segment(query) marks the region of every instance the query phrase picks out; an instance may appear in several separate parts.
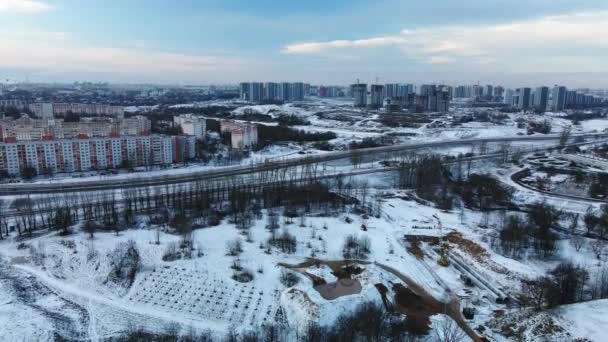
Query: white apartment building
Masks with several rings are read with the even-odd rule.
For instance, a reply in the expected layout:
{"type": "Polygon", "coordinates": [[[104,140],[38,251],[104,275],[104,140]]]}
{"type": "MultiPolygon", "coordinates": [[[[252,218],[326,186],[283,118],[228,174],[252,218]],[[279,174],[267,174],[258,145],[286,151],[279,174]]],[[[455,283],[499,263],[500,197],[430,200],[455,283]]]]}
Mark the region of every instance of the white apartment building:
{"type": "Polygon", "coordinates": [[[237,149],[241,149],[250,148],[254,146],[258,143],[258,137],[257,126],[254,124],[243,123],[225,120],[221,120],[221,133],[230,133],[231,137],[231,144],[232,148],[237,149]]]}
{"type": "Polygon", "coordinates": [[[182,114],[184,115],[174,116],[174,124],[181,127],[183,135],[184,134],[193,136],[197,139],[204,139],[206,132],[206,118],[199,116],[194,116],[191,114],[182,114]]]}
{"type": "Polygon", "coordinates": [[[117,137],[100,137],[92,138],[82,135],[74,139],[57,139],[47,138],[42,140],[28,141],[18,141],[14,138],[6,138],[4,142],[0,142],[0,170],[11,176],[19,176],[28,168],[34,168],[37,174],[46,174],[65,173],[133,166],[167,165],[184,161],[195,157],[195,138],[191,136],[165,136],[161,135],[117,137]]]}

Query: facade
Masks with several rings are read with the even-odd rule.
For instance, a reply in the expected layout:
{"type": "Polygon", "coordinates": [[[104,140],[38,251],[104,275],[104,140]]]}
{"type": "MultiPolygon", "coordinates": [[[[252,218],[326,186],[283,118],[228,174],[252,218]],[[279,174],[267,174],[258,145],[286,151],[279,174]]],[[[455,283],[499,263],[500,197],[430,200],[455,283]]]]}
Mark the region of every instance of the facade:
{"type": "Polygon", "coordinates": [[[354,99],[354,106],[357,107],[366,107],[367,105],[367,84],[362,84],[359,83],[351,85],[351,89],[352,95],[354,99]]]}
{"type": "Polygon", "coordinates": [[[517,88],[515,92],[515,96],[514,101],[517,108],[524,110],[529,108],[530,107],[531,93],[531,88],[517,88]]]}
{"type": "Polygon", "coordinates": [[[105,104],[94,104],[72,103],[52,103],[52,108],[54,116],[63,116],[69,112],[94,116],[113,116],[117,118],[124,118],[124,106],[116,106],[105,104]]]}
{"type": "Polygon", "coordinates": [[[565,108],[566,98],[566,94],[567,90],[566,87],[562,86],[555,85],[553,89],[552,96],[552,110],[555,111],[560,111],[564,109],[565,108]]]}
{"type": "Polygon", "coordinates": [[[271,82],[267,82],[264,86],[264,100],[267,101],[278,101],[279,99],[279,88],[280,88],[278,83],[271,82]]]}
{"type": "Polygon", "coordinates": [[[79,135],[83,134],[90,137],[106,137],[110,135],[145,135],[149,133],[151,129],[151,124],[150,120],[143,116],[135,116],[124,119],[117,119],[105,117],[86,117],[77,122],[64,122],[63,119],[40,119],[32,118],[27,115],[23,115],[18,119],[14,120],[10,119],[0,120],[0,140],[7,138],[14,138],[19,141],[40,140],[44,137],[52,137],[60,139],[68,139],[75,138],[79,135]]]}
{"type": "Polygon", "coordinates": [[[288,100],[298,101],[302,101],[304,100],[305,92],[305,84],[301,82],[291,83],[291,96],[288,100]]]}
{"type": "Polygon", "coordinates": [[[370,87],[370,101],[369,103],[371,108],[376,109],[381,108],[383,105],[384,99],[383,95],[384,87],[383,85],[376,84],[372,84],[370,87]]]}
{"type": "Polygon", "coordinates": [[[549,88],[547,87],[541,86],[543,87],[537,87],[534,94],[534,109],[540,112],[546,112],[548,107],[549,93],[549,88]]]}
{"type": "Polygon", "coordinates": [[[203,139],[206,134],[206,118],[199,116],[194,116],[191,114],[182,114],[184,115],[174,116],[174,124],[182,128],[182,134],[193,136],[197,139],[203,139]]]}
{"type": "Polygon", "coordinates": [[[29,105],[29,108],[36,117],[44,119],[53,119],[54,117],[53,103],[43,103],[37,102],[29,105]]]}
{"type": "Polygon", "coordinates": [[[226,133],[230,134],[231,138],[231,144],[232,148],[237,149],[247,149],[257,145],[258,139],[257,126],[254,124],[243,123],[225,120],[222,120],[220,130],[222,133],[226,133]]]}
{"type": "Polygon", "coordinates": [[[263,99],[263,89],[264,91],[263,83],[257,82],[253,82],[249,84],[249,98],[248,100],[252,102],[261,102],[263,99]]]}
{"type": "Polygon", "coordinates": [[[18,176],[32,170],[37,174],[49,174],[79,172],[95,170],[103,170],[129,166],[134,167],[140,166],[165,165],[184,161],[195,157],[194,148],[195,140],[193,136],[166,136],[160,135],[90,138],[84,134],[74,139],[54,139],[50,137],[45,137],[41,140],[31,141],[18,141],[13,138],[7,138],[0,145],[0,166],[9,176],[18,176]]]}
{"type": "Polygon", "coordinates": [[[241,100],[248,100],[249,98],[249,83],[245,82],[241,82],[239,85],[239,96],[241,100]]]}
{"type": "Polygon", "coordinates": [[[276,101],[302,101],[310,93],[311,89],[310,85],[302,82],[297,82],[293,83],[285,82],[280,83],[272,82],[263,83],[257,82],[243,82],[239,84],[239,92],[240,98],[251,102],[276,101]]]}

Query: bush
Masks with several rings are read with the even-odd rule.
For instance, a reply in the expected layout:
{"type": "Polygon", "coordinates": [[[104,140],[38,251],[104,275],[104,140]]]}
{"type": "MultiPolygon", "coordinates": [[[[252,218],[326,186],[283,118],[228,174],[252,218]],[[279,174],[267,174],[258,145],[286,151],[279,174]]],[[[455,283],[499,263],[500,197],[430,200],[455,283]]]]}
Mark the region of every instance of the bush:
{"type": "Polygon", "coordinates": [[[296,252],[297,246],[297,240],[294,235],[290,234],[286,231],[283,231],[282,234],[277,237],[269,239],[268,243],[280,249],[282,252],[292,254],[296,252]]]}
{"type": "Polygon", "coordinates": [[[284,286],[288,287],[292,287],[296,285],[299,281],[300,280],[298,276],[294,273],[289,271],[282,270],[281,273],[280,277],[280,281],[284,286]]]}
{"type": "Polygon", "coordinates": [[[285,126],[304,125],[310,125],[310,121],[306,119],[293,114],[282,114],[278,117],[277,121],[280,126],[285,126]]]}
{"type": "Polygon", "coordinates": [[[496,179],[488,175],[472,174],[467,181],[463,181],[459,183],[458,191],[459,191],[463,201],[467,207],[476,208],[484,210],[496,205],[507,206],[510,204],[512,196],[513,189],[507,187],[502,184],[496,179]]]}
{"type": "Polygon", "coordinates": [[[371,244],[370,239],[364,236],[360,238],[356,236],[352,235],[348,235],[345,239],[342,252],[345,259],[367,259],[368,255],[371,251],[371,244]]]}
{"type": "Polygon", "coordinates": [[[254,278],[254,274],[250,271],[247,269],[242,269],[239,271],[234,270],[236,271],[233,273],[232,279],[238,282],[245,283],[252,281],[254,278]]]}
{"type": "Polygon", "coordinates": [[[119,243],[110,255],[110,260],[111,270],[107,279],[126,288],[131,286],[140,267],[140,256],[136,244],[132,239],[126,242],[119,243]]]}
{"type": "Polygon", "coordinates": [[[167,245],[163,254],[162,259],[164,261],[168,261],[168,262],[177,260],[181,257],[178,251],[178,247],[176,242],[172,242],[167,245]]]}
{"type": "Polygon", "coordinates": [[[242,243],[240,239],[238,238],[237,238],[235,239],[227,242],[226,247],[227,255],[232,256],[236,256],[240,255],[243,251],[242,247],[242,243]]]}

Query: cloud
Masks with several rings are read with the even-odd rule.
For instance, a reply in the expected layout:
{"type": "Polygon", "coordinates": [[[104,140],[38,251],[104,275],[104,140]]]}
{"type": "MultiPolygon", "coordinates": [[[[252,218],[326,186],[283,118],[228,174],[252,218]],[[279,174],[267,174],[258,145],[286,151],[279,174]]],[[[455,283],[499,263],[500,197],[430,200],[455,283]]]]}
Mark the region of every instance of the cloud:
{"type": "Polygon", "coordinates": [[[331,57],[335,52],[366,55],[380,60],[380,54],[369,54],[369,51],[381,49],[396,49],[406,58],[429,64],[455,65],[476,64],[486,67],[503,68],[502,71],[530,71],[575,70],[579,71],[608,70],[608,58],[607,53],[608,39],[608,11],[590,12],[556,16],[549,16],[497,25],[456,25],[427,27],[405,30],[395,34],[351,40],[340,40],[313,42],[299,42],[286,45],[281,51],[288,55],[323,56],[331,57]],[[546,58],[549,62],[544,64],[546,58]]]}
{"type": "Polygon", "coordinates": [[[172,80],[205,81],[208,75],[215,78],[221,73],[231,74],[250,67],[251,63],[241,58],[222,55],[200,55],[158,51],[148,48],[135,46],[122,48],[91,45],[80,42],[69,34],[58,32],[0,32],[0,40],[3,46],[3,52],[0,56],[0,68],[7,70],[28,70],[40,75],[79,75],[96,75],[97,78],[111,80],[118,79],[135,81],[146,80],[163,81],[172,80]]]}
{"type": "Polygon", "coordinates": [[[46,3],[41,1],[31,0],[0,0],[0,13],[34,13],[46,11],[51,10],[53,7],[46,3]]]}

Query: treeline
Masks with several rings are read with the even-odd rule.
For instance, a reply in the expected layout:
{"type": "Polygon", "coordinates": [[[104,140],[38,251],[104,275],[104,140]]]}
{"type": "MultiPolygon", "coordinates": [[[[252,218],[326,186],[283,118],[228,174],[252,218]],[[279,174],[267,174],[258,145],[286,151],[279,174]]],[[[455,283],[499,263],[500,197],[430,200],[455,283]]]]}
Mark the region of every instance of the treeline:
{"type": "Polygon", "coordinates": [[[560,218],[564,217],[564,213],[550,205],[543,202],[539,202],[530,206],[524,220],[518,214],[507,216],[501,229],[498,236],[498,242],[493,241],[492,245],[503,254],[515,258],[522,258],[526,252],[530,251],[537,256],[544,259],[548,259],[554,255],[557,245],[556,246],[559,236],[551,230],[558,225],[560,218]]]}
{"type": "Polygon", "coordinates": [[[291,114],[282,114],[278,116],[277,121],[280,126],[286,126],[305,125],[310,125],[310,121],[297,115],[291,114]]]}
{"type": "Polygon", "coordinates": [[[260,124],[258,127],[258,135],[259,143],[263,146],[271,145],[276,142],[286,142],[290,141],[297,142],[314,142],[331,140],[337,138],[337,135],[333,132],[329,131],[325,132],[309,132],[302,130],[298,130],[283,126],[269,126],[260,124]]]}
{"type": "Polygon", "coordinates": [[[511,204],[513,190],[489,175],[477,174],[470,174],[471,165],[462,161],[463,156],[459,156],[451,169],[446,166],[444,158],[433,155],[416,157],[400,162],[397,174],[397,185],[401,188],[413,188],[418,197],[435,203],[438,208],[445,210],[452,210],[459,197],[466,207],[483,211],[508,208],[511,204]],[[456,175],[452,176],[452,169],[455,170],[456,175]]]}
{"type": "MultiPolygon", "coordinates": [[[[380,305],[369,301],[358,306],[354,311],[341,314],[331,326],[324,326],[312,323],[304,327],[297,327],[291,328],[281,324],[273,323],[266,323],[254,330],[239,333],[233,329],[223,336],[217,336],[209,331],[201,333],[189,332],[182,334],[179,326],[173,325],[167,327],[165,333],[150,333],[141,328],[134,328],[119,337],[109,339],[109,341],[132,342],[148,341],[161,342],[210,342],[214,341],[237,342],[277,342],[281,341],[322,342],[383,341],[419,341],[428,340],[428,331],[420,331],[413,319],[409,320],[402,315],[397,315],[387,310],[380,305]]],[[[437,324],[432,333],[431,339],[435,341],[464,341],[466,336],[451,320],[444,324],[437,324]],[[448,335],[451,339],[445,339],[448,335]]]]}
{"type": "MultiPolygon", "coordinates": [[[[285,169],[259,173],[240,182],[236,179],[211,182],[200,182],[184,185],[170,185],[153,189],[147,188],[128,188],[123,190],[119,201],[114,192],[98,193],[84,193],[67,196],[51,196],[34,199],[28,197],[15,199],[11,207],[17,212],[15,226],[18,235],[26,234],[31,236],[33,232],[44,229],[56,230],[63,234],[70,234],[69,228],[78,222],[93,222],[88,226],[95,230],[116,231],[132,227],[138,214],[149,214],[151,221],[158,224],[168,224],[178,229],[182,226],[176,218],[185,218],[194,226],[217,225],[223,217],[230,216],[236,225],[245,224],[253,217],[259,216],[262,208],[286,207],[289,212],[295,213],[317,209],[327,210],[339,208],[350,201],[349,197],[333,193],[327,185],[316,180],[317,172],[313,165],[296,172],[289,172],[285,169]]],[[[4,217],[0,222],[0,239],[9,234],[8,220],[4,217]]]]}

